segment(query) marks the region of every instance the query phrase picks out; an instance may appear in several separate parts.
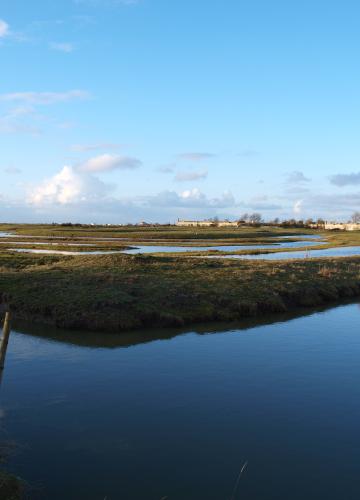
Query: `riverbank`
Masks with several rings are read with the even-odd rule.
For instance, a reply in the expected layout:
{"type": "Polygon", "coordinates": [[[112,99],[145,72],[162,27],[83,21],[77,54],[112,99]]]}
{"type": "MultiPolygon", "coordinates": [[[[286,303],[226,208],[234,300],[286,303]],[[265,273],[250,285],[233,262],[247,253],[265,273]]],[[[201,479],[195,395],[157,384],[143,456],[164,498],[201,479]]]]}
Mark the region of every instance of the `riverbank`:
{"type": "Polygon", "coordinates": [[[360,257],[284,261],[278,262],[198,259],[173,256],[156,257],[143,255],[63,256],[16,255],[3,252],[0,256],[0,290],[2,301],[10,304],[16,318],[70,329],[117,332],[142,328],[182,326],[198,322],[235,321],[245,317],[256,317],[272,312],[283,312],[306,306],[316,306],[348,297],[360,296],[360,257]]]}

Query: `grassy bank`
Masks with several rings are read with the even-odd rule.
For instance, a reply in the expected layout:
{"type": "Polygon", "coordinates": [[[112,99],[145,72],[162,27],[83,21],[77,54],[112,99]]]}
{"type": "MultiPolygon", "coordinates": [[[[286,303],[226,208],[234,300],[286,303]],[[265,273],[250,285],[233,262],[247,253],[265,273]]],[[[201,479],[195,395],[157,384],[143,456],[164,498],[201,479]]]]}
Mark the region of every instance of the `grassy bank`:
{"type": "Polygon", "coordinates": [[[227,241],[231,240],[236,241],[250,240],[263,242],[265,238],[303,234],[314,234],[314,230],[289,228],[289,229],[268,226],[254,227],[226,228],[212,227],[208,228],[167,226],[157,227],[132,227],[128,226],[118,227],[70,227],[46,225],[32,225],[0,224],[0,231],[14,233],[20,236],[38,236],[42,238],[52,237],[65,238],[68,240],[79,238],[122,238],[137,241],[147,241],[152,242],[157,240],[170,241],[178,241],[185,240],[185,242],[202,240],[210,242],[215,239],[217,242],[221,240],[227,241]]]}
{"type": "Polygon", "coordinates": [[[118,255],[66,257],[62,256],[16,255],[3,252],[0,256],[0,290],[3,301],[8,301],[17,317],[61,327],[88,330],[120,331],[146,327],[159,327],[178,326],[207,321],[235,321],[241,318],[291,310],[298,307],[319,305],[345,297],[352,297],[360,294],[360,258],[316,259],[280,262],[195,259],[186,257],[168,256],[159,257],[118,255]]]}

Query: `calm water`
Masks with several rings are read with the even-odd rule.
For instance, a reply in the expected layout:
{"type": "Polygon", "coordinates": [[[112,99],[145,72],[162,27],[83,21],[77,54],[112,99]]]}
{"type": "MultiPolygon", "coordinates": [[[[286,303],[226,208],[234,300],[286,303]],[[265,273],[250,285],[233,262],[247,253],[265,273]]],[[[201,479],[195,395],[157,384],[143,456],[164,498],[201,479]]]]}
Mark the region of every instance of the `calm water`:
{"type": "MultiPolygon", "coordinates": [[[[243,250],[282,248],[299,248],[320,245],[324,245],[327,241],[313,241],[316,240],[321,240],[322,236],[318,235],[295,234],[293,235],[274,237],[280,239],[290,239],[298,238],[300,241],[289,242],[285,241],[259,245],[230,245],[208,246],[187,246],[165,245],[136,245],[136,242],[130,240],[125,238],[101,238],[77,237],[77,239],[91,239],[94,243],[76,243],[66,242],[65,245],[90,247],[97,244],[96,242],[121,241],[127,240],[132,247],[126,250],[106,251],[78,251],[39,249],[15,248],[9,248],[13,245],[18,245],[27,244],[27,241],[5,242],[7,241],[0,242],[0,244],[7,245],[9,250],[21,253],[27,253],[61,255],[101,255],[121,253],[134,254],[161,253],[172,253],[189,252],[208,251],[210,250],[227,252],[243,250]],[[301,241],[306,238],[308,241],[301,241]]],[[[31,245],[55,245],[59,243],[51,243],[32,241],[38,237],[29,235],[25,237],[31,239],[31,245]]],[[[0,238],[9,237],[20,237],[20,235],[0,232],[0,238]]],[[[58,240],[64,237],[46,237],[49,239],[54,239],[58,240]]]]}
{"type": "MultiPolygon", "coordinates": [[[[243,250],[265,249],[286,248],[299,248],[325,244],[325,241],[297,241],[295,242],[282,242],[270,244],[256,245],[231,245],[209,246],[173,246],[169,245],[165,246],[136,245],[136,247],[125,250],[111,251],[106,250],[102,251],[76,251],[40,249],[16,248],[9,248],[9,250],[21,253],[50,254],[54,255],[58,254],[63,255],[104,255],[109,254],[124,253],[132,255],[155,253],[174,253],[187,252],[210,251],[208,250],[227,252],[243,250]]],[[[43,245],[48,243],[31,242],[33,244],[43,245]]],[[[72,246],[87,246],[80,244],[75,244],[72,246]]],[[[9,246],[13,245],[13,242],[7,243],[9,246]]]]}
{"type": "Polygon", "coordinates": [[[17,235],[9,233],[5,232],[1,232],[0,230],[0,238],[10,237],[14,237],[17,235]]]}
{"type": "Polygon", "coordinates": [[[282,242],[269,244],[251,245],[230,245],[208,246],[194,246],[190,247],[174,246],[144,246],[136,245],[136,248],[127,250],[123,253],[133,254],[148,253],[160,253],[187,252],[216,250],[226,252],[245,250],[264,249],[287,248],[299,248],[325,244],[325,241],[298,241],[294,242],[282,242]]]}
{"type": "Polygon", "coordinates": [[[55,500],[159,500],[165,497],[171,500],[229,500],[242,464],[248,460],[248,466],[240,481],[235,499],[258,500],[270,499],[283,500],[358,500],[360,495],[360,383],[360,307],[355,304],[280,322],[200,335],[193,332],[177,336],[171,331],[110,336],[64,333],[55,338],[50,330],[34,331],[30,334],[12,333],[1,392],[1,420],[4,438],[17,440],[19,452],[10,462],[11,469],[29,481],[33,488],[32,497],[55,500]]]}
{"type": "Polygon", "coordinates": [[[344,257],[351,256],[360,255],[360,246],[349,246],[347,247],[337,247],[325,249],[313,250],[307,250],[288,252],[278,252],[270,254],[244,255],[238,255],[218,256],[221,258],[261,260],[276,260],[299,259],[307,258],[326,257],[344,257]]]}

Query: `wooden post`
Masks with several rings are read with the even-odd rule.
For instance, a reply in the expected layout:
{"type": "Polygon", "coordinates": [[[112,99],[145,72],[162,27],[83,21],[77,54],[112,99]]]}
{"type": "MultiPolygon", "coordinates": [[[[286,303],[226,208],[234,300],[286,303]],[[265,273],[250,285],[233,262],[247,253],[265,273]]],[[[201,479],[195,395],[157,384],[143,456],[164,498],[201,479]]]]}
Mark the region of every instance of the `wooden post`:
{"type": "Polygon", "coordinates": [[[0,350],[0,370],[3,370],[4,367],[6,354],[8,343],[10,333],[10,329],[11,313],[6,311],[5,318],[3,329],[3,334],[1,339],[0,350]]]}

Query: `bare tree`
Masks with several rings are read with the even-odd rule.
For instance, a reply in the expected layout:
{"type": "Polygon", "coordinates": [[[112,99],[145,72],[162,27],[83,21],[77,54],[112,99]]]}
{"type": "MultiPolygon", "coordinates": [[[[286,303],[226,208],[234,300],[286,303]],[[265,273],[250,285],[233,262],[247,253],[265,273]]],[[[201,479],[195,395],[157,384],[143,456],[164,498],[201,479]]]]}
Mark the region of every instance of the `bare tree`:
{"type": "Polygon", "coordinates": [[[259,224],[263,222],[262,215],[259,213],[254,213],[249,216],[250,223],[251,222],[253,224],[259,224]]]}
{"type": "Polygon", "coordinates": [[[249,215],[248,213],[244,213],[241,217],[240,220],[247,222],[249,222],[249,215]]]}
{"type": "Polygon", "coordinates": [[[360,223],[360,212],[358,211],[357,211],[353,213],[351,218],[352,222],[357,224],[360,223]]]}

